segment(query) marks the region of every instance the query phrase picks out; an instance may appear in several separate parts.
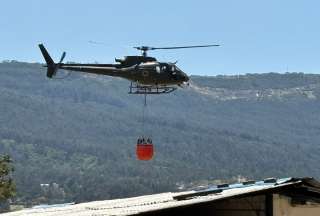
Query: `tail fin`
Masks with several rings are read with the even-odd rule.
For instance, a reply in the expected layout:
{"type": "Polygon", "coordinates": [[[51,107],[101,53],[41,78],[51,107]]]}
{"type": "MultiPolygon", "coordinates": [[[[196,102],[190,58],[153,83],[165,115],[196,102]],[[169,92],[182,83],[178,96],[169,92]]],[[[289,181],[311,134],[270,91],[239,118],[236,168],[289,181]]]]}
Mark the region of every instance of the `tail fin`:
{"type": "Polygon", "coordinates": [[[39,47],[44,58],[46,62],[47,66],[47,77],[52,78],[58,68],[57,69],[57,64],[55,64],[53,60],[50,56],[48,52],[44,46],[43,44],[39,44],[39,47]]]}
{"type": "Polygon", "coordinates": [[[48,66],[49,65],[53,65],[54,63],[54,62],[50,56],[48,52],[44,46],[43,44],[39,44],[39,47],[45,60],[48,66]]]}

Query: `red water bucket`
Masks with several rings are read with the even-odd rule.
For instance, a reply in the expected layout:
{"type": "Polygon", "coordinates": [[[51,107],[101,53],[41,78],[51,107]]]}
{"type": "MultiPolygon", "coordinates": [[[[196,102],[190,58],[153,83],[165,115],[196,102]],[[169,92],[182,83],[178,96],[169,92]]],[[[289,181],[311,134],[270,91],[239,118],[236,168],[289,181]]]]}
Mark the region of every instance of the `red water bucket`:
{"type": "Polygon", "coordinates": [[[136,152],[137,156],[138,159],[141,160],[151,160],[153,157],[154,151],[153,144],[137,144],[136,152]]]}

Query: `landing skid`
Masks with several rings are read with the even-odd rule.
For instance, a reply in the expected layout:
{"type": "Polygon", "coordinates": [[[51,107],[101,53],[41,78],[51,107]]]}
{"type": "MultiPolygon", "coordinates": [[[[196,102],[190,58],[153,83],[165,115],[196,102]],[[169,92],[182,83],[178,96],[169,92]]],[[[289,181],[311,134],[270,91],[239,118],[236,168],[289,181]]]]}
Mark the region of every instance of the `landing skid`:
{"type": "Polygon", "coordinates": [[[129,94],[167,94],[172,92],[176,90],[177,89],[176,87],[168,86],[163,86],[153,85],[155,86],[147,85],[137,85],[139,84],[133,85],[132,82],[129,88],[129,94]]]}

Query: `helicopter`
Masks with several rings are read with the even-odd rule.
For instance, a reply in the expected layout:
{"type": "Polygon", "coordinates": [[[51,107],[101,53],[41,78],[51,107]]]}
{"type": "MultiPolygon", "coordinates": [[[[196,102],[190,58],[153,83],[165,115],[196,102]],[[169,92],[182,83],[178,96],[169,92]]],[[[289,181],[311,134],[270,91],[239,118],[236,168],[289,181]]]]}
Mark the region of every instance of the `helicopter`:
{"type": "Polygon", "coordinates": [[[47,77],[53,79],[59,69],[70,71],[74,71],[111,76],[124,78],[130,81],[129,94],[160,94],[173,92],[179,87],[183,87],[184,85],[188,85],[189,78],[187,74],[177,67],[176,62],[172,63],[168,62],[159,62],[156,58],[148,56],[147,51],[156,50],[164,49],[162,50],[176,49],[195,48],[220,46],[216,44],[207,45],[187,46],[163,47],[154,47],[144,46],[132,47],[141,51],[143,55],[137,56],[126,56],[122,59],[115,58],[115,64],[80,64],[62,63],[67,53],[63,52],[59,62],[55,63],[51,57],[43,44],[39,44],[39,47],[46,62],[47,72],[47,77]]]}

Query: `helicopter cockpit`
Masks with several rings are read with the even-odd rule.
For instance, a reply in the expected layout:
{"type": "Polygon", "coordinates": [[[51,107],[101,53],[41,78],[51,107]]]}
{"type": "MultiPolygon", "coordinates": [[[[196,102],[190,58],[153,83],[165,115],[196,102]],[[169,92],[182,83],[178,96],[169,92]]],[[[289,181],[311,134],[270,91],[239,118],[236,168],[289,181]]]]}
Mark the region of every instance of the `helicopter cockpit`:
{"type": "Polygon", "coordinates": [[[160,66],[161,72],[182,72],[181,69],[180,69],[173,63],[161,63],[160,66]]]}

